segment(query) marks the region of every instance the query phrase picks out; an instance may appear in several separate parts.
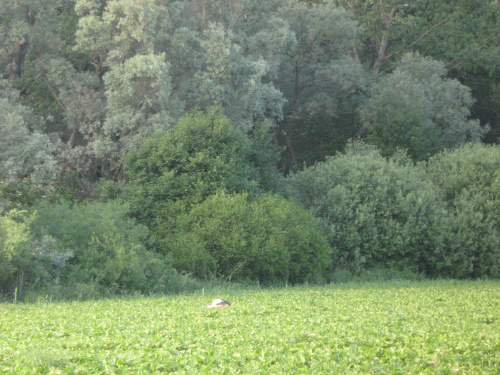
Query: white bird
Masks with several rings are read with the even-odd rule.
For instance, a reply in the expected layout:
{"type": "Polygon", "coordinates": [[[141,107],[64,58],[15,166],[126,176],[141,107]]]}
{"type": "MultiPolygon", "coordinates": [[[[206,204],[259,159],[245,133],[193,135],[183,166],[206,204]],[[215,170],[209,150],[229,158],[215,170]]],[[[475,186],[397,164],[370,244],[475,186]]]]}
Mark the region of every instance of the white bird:
{"type": "Polygon", "coordinates": [[[224,311],[224,306],[230,306],[231,304],[231,303],[225,300],[221,299],[214,299],[212,302],[212,304],[207,306],[208,309],[213,308],[218,308],[222,311],[224,311]]]}

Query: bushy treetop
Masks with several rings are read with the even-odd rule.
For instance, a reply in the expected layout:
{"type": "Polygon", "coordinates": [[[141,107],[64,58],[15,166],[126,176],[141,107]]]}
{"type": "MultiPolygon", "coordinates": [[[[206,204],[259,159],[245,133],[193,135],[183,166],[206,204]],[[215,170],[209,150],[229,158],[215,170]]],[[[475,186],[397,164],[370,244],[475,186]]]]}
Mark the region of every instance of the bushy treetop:
{"type": "Polygon", "coordinates": [[[137,152],[130,153],[125,164],[129,173],[131,190],[129,195],[137,216],[146,221],[158,215],[164,206],[180,200],[189,205],[201,202],[212,194],[221,189],[232,193],[243,192],[257,194],[266,191],[277,191],[280,179],[275,166],[278,155],[270,141],[269,128],[264,124],[249,136],[216,110],[212,110],[206,114],[195,112],[182,118],[172,131],[161,133],[148,139],[137,152]]]}
{"type": "Polygon", "coordinates": [[[469,88],[463,85],[459,81],[445,78],[445,64],[432,59],[409,53],[405,54],[395,70],[390,74],[383,77],[374,87],[370,97],[360,111],[363,124],[368,133],[367,140],[380,148],[385,155],[390,155],[400,148],[405,148],[414,160],[423,160],[445,149],[457,147],[467,142],[478,142],[488,129],[480,126],[479,121],[470,119],[470,109],[473,103],[469,88]]]}
{"type": "Polygon", "coordinates": [[[262,195],[252,201],[247,194],[227,194],[221,191],[189,211],[177,217],[174,230],[162,240],[173,258],[175,266],[200,278],[222,277],[226,279],[243,280],[247,279],[263,282],[284,282],[299,283],[317,275],[321,277],[323,272],[330,263],[329,256],[331,249],[323,234],[318,230],[314,216],[295,203],[288,201],[277,195],[262,195]]]}

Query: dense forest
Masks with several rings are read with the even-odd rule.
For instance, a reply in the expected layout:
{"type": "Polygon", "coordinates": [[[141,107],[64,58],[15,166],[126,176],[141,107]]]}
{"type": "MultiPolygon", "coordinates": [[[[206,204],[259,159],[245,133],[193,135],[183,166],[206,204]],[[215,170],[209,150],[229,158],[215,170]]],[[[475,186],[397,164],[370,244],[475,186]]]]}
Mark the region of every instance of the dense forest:
{"type": "Polygon", "coordinates": [[[343,274],[357,275],[379,269],[436,277],[469,278],[500,277],[500,3],[496,0],[401,1],[393,0],[0,0],[0,296],[21,298],[29,293],[64,298],[84,298],[127,293],[166,293],[186,290],[214,280],[275,284],[334,281],[343,274]]]}

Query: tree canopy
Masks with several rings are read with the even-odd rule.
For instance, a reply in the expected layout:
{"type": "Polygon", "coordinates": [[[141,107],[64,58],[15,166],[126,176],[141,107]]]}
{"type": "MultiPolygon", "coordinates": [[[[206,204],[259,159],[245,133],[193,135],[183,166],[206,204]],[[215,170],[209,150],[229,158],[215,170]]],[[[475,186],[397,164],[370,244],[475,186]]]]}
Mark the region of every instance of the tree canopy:
{"type": "Polygon", "coordinates": [[[405,267],[432,275],[459,277],[498,276],[497,150],[500,131],[499,48],[499,1],[483,0],[416,1],[376,0],[132,0],[0,0],[0,232],[0,256],[5,277],[0,280],[0,290],[7,294],[26,283],[39,288],[65,285],[87,295],[152,289],[159,291],[195,285],[190,278],[233,277],[256,281],[303,282],[343,268],[357,273],[372,267],[405,267]],[[82,243],[68,242],[65,233],[40,222],[48,218],[72,233],[77,233],[63,217],[81,217],[82,243]],[[259,252],[274,259],[273,266],[260,261],[259,252]],[[105,218],[119,227],[101,224],[105,218]]]}
{"type": "Polygon", "coordinates": [[[416,160],[424,160],[436,153],[445,149],[450,149],[468,142],[479,142],[488,128],[481,128],[479,121],[470,119],[470,108],[473,101],[468,88],[456,80],[444,78],[445,72],[444,64],[434,60],[417,55],[405,54],[395,70],[390,74],[382,78],[373,88],[373,92],[368,100],[361,108],[362,123],[367,132],[367,140],[376,145],[387,155],[392,154],[397,148],[404,148],[416,160]]]}
{"type": "Polygon", "coordinates": [[[254,195],[268,191],[278,191],[280,187],[280,177],[275,166],[278,155],[270,141],[269,128],[264,124],[254,130],[254,134],[250,137],[217,110],[213,110],[207,114],[196,112],[182,118],[173,131],[158,134],[148,139],[137,151],[128,155],[126,169],[130,179],[128,189],[127,198],[132,204],[132,210],[140,220],[151,225],[155,218],[168,217],[164,210],[176,204],[191,206],[202,202],[217,191],[222,190],[232,193],[240,193],[247,192],[254,195]]]}

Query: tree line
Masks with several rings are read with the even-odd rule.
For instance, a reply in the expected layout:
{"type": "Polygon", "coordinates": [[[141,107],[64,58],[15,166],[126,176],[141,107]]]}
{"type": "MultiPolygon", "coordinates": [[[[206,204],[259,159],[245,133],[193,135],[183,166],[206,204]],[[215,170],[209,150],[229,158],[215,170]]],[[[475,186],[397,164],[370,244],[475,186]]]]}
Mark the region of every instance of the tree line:
{"type": "Polygon", "coordinates": [[[62,298],[134,292],[172,292],[196,287],[199,280],[233,280],[294,283],[331,280],[337,271],[360,273],[380,266],[440,277],[499,277],[500,152],[498,148],[498,37],[500,8],[496,2],[487,0],[434,2],[373,1],[225,0],[86,0],[0,1],[0,288],[5,295],[31,290],[49,290],[62,298]]]}

